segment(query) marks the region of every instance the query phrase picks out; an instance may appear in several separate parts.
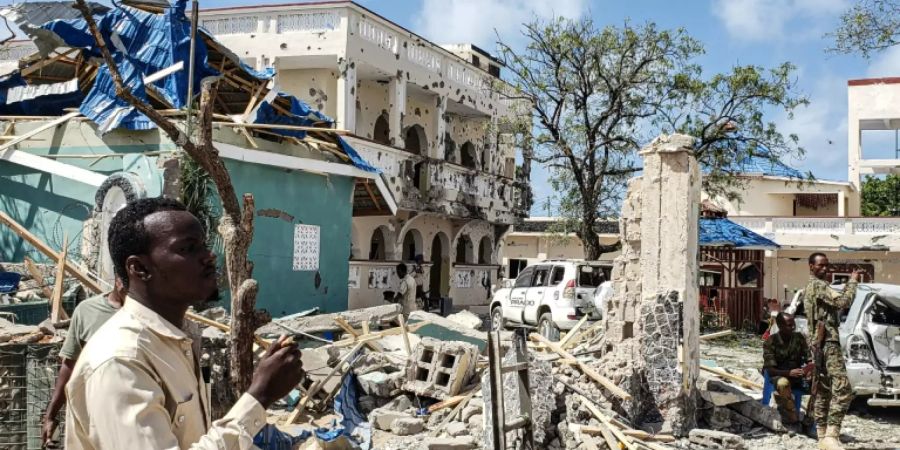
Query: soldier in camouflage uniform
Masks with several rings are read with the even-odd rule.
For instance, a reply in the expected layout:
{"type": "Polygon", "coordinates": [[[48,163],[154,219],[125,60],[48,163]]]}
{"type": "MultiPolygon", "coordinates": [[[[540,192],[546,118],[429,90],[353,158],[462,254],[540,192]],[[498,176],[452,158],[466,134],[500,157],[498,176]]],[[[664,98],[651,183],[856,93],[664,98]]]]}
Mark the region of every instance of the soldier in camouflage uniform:
{"type": "Polygon", "coordinates": [[[805,337],[800,333],[795,331],[795,322],[792,314],[780,313],[775,317],[778,325],[778,333],[772,334],[765,342],[763,347],[764,367],[776,388],[775,399],[783,423],[787,425],[796,425],[799,421],[799,415],[792,389],[801,388],[803,380],[812,370],[809,348],[805,337]]]}
{"type": "Polygon", "coordinates": [[[821,350],[824,367],[817,367],[818,375],[818,398],[816,399],[814,415],[816,423],[820,449],[843,449],[839,442],[841,424],[853,397],[840,344],[838,331],[840,311],[849,307],[855,296],[861,271],[854,271],[842,292],[835,291],[825,281],[829,266],[827,257],[819,252],[809,256],[809,264],[811,277],[803,293],[804,305],[808,321],[810,342],[817,342],[816,330],[819,322],[824,322],[824,338],[821,350]]]}

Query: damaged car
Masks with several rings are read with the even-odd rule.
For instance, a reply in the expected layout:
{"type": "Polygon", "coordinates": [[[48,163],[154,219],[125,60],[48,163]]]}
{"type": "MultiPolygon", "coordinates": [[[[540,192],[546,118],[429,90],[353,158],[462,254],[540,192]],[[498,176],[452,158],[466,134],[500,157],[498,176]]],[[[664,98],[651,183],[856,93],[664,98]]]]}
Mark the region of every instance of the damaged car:
{"type": "Polygon", "coordinates": [[[855,298],[846,316],[842,318],[840,329],[840,338],[846,361],[848,375],[855,395],[862,396],[871,396],[866,403],[871,406],[900,406],[900,286],[885,284],[860,284],[855,298]]]}

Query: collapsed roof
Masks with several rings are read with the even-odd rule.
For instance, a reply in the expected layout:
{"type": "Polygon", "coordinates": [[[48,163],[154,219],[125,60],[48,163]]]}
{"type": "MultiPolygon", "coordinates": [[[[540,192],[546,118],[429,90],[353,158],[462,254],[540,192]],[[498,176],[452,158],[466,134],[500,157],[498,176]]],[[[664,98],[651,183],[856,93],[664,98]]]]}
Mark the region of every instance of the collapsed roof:
{"type": "MultiPolygon", "coordinates": [[[[284,125],[309,128],[301,129],[247,129],[247,136],[252,133],[259,138],[279,141],[305,139],[308,135],[320,142],[333,144],[344,160],[365,171],[378,172],[336,133],[323,131],[334,126],[334,121],[295,97],[278,91],[274,82],[274,70],[257,71],[249,67],[205,30],[198,28],[194,51],[194,77],[190,81],[187,67],[191,48],[191,25],[185,14],[186,0],[177,0],[169,7],[115,4],[113,8],[91,3],[93,17],[118,67],[126,86],[134,95],[159,110],[184,109],[188,104],[189,83],[196,104],[202,79],[215,76],[217,87],[213,110],[215,117],[241,123],[284,125]],[[310,128],[323,128],[321,132],[310,128]]],[[[116,129],[146,130],[155,128],[155,124],[116,94],[114,82],[84,19],[66,2],[45,3],[16,5],[0,10],[0,15],[13,20],[35,41],[40,53],[21,59],[19,70],[0,78],[0,115],[61,115],[68,108],[73,108],[97,124],[100,134],[116,129]]]]}

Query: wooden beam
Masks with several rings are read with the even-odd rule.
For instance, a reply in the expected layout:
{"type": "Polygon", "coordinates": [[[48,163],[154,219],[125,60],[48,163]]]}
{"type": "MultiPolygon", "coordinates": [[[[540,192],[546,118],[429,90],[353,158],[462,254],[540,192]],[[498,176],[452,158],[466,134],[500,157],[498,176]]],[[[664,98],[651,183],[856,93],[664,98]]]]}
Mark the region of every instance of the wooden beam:
{"type": "MultiPolygon", "coordinates": [[[[351,334],[354,338],[358,338],[362,335],[368,335],[369,333],[367,322],[364,322],[365,326],[363,332],[361,334],[354,329],[344,318],[340,317],[335,317],[334,320],[338,325],[342,329],[349,334],[351,334]]],[[[368,341],[370,342],[365,342],[366,346],[375,351],[384,352],[384,349],[378,344],[374,342],[368,341]]]]}
{"type": "Polygon", "coordinates": [[[30,138],[46,130],[54,128],[62,124],[75,117],[81,114],[78,112],[71,112],[67,114],[38,127],[4,144],[0,145],[0,151],[6,150],[13,146],[30,138]]]}
{"type": "Polygon", "coordinates": [[[428,407],[429,414],[433,413],[440,410],[457,405],[476,393],[476,392],[482,388],[479,386],[465,393],[454,396],[432,405],[428,407]]]}
{"type": "Polygon", "coordinates": [[[700,365],[700,369],[717,375],[728,380],[733,381],[743,386],[758,390],[762,390],[763,388],[762,384],[757,383],[742,377],[729,373],[722,369],[717,367],[715,368],[700,365]]]}
{"type": "MultiPolygon", "coordinates": [[[[631,400],[632,396],[623,390],[617,385],[607,378],[601,375],[581,361],[577,361],[576,366],[586,375],[601,385],[613,394],[625,400],[631,400]]],[[[544,344],[564,359],[577,360],[573,355],[559,347],[557,343],[551,342],[539,334],[531,333],[530,339],[544,344]]]]}
{"type": "Polygon", "coordinates": [[[409,332],[409,328],[407,325],[405,317],[402,312],[398,316],[399,323],[402,333],[404,345],[407,355],[411,355],[411,347],[409,338],[408,334],[409,332]]]}
{"type": "Polygon", "coordinates": [[[379,212],[383,210],[369,183],[369,180],[365,180],[363,181],[365,189],[379,212]]]}
{"type": "MultiPolygon", "coordinates": [[[[60,254],[54,250],[20,224],[14,220],[4,212],[0,210],[0,222],[6,225],[15,233],[24,239],[51,260],[60,260],[60,254]]],[[[66,259],[65,264],[65,270],[92,291],[99,294],[104,292],[97,281],[91,278],[84,272],[66,259]]]]}
{"type": "Polygon", "coordinates": [[[733,334],[733,330],[728,329],[723,331],[711,333],[704,335],[699,336],[699,340],[702,341],[714,339],[721,337],[727,336],[733,334]]]}
{"type": "MultiPolygon", "coordinates": [[[[189,311],[185,313],[185,317],[191,320],[204,325],[218,329],[229,335],[232,329],[229,326],[189,311]]],[[[272,343],[255,334],[254,334],[254,342],[263,349],[267,349],[272,343]]]]}
{"type": "Polygon", "coordinates": [[[40,270],[36,266],[32,259],[25,255],[24,260],[26,269],[35,281],[37,282],[41,289],[44,296],[49,299],[53,298],[53,294],[49,287],[47,286],[44,278],[40,270]]]}
{"type": "Polygon", "coordinates": [[[602,412],[586,399],[582,396],[578,394],[575,394],[580,401],[601,423],[605,425],[628,450],[637,450],[637,448],[628,436],[627,436],[617,427],[612,424],[609,418],[605,416],[602,412]]]}
{"type": "Polygon", "coordinates": [[[265,88],[268,82],[266,81],[260,83],[259,87],[255,90],[251,96],[250,100],[248,102],[243,114],[243,118],[242,122],[246,122],[246,120],[253,108],[256,104],[260,95],[265,88]]]}
{"type": "Polygon", "coordinates": [[[329,128],[324,128],[308,126],[285,125],[271,124],[255,124],[231,122],[214,121],[213,124],[222,126],[243,127],[250,129],[276,129],[296,131],[310,131],[336,134],[341,135],[347,135],[351,134],[349,131],[341,129],[329,128]]]}
{"type": "Polygon", "coordinates": [[[560,348],[565,349],[567,348],[569,344],[573,342],[572,339],[583,325],[584,325],[589,317],[586,313],[583,318],[560,340],[559,344],[560,348]]]}
{"type": "Polygon", "coordinates": [[[360,342],[355,346],[346,354],[342,358],[325,377],[319,380],[308,390],[307,394],[303,397],[290,414],[287,420],[287,424],[293,424],[305,408],[306,404],[315,396],[325,383],[333,377],[342,367],[346,363],[360,350],[364,343],[360,342]]]}
{"type": "Polygon", "coordinates": [[[53,294],[51,298],[51,307],[50,318],[53,324],[69,318],[62,307],[62,296],[64,287],[65,269],[69,241],[67,231],[64,235],[62,251],[59,253],[59,257],[57,265],[56,276],[54,282],[54,287],[53,294]]]}
{"type": "MultiPolygon", "coordinates": [[[[346,339],[334,342],[325,346],[344,347],[352,345],[356,343],[365,343],[365,342],[378,340],[386,336],[403,334],[403,327],[396,327],[390,329],[378,332],[372,333],[367,336],[362,336],[357,339],[346,339]]],[[[422,321],[406,327],[406,332],[413,332],[426,325],[430,324],[430,321],[422,321]]]]}

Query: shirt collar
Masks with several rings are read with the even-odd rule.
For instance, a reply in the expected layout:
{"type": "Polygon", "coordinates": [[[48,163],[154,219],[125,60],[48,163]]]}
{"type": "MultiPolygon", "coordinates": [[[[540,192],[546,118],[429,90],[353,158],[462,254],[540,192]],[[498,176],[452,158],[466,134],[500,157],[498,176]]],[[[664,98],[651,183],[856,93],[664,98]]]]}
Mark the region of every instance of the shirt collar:
{"type": "Polygon", "coordinates": [[[162,336],[177,340],[190,340],[186,333],[154,311],[139,302],[128,296],[125,301],[121,309],[129,313],[140,323],[155,333],[162,336]]]}

